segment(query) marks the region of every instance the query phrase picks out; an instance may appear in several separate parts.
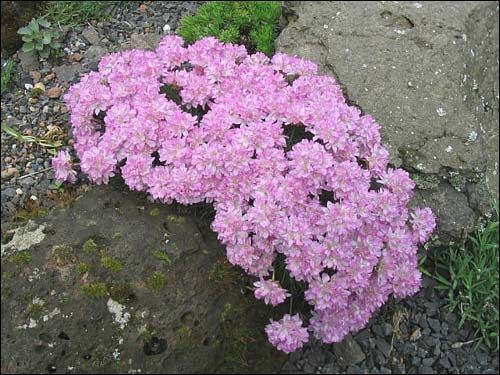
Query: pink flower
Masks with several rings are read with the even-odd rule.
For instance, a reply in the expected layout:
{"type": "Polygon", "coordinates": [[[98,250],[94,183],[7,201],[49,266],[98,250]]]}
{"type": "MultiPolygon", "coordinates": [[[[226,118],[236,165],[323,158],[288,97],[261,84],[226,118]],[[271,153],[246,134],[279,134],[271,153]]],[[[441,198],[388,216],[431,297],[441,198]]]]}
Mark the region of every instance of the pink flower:
{"type": "MultiPolygon", "coordinates": [[[[266,328],[269,339],[280,350],[291,353],[308,340],[308,331],[326,343],[339,341],[350,332],[361,329],[391,294],[401,297],[417,292],[421,277],[416,260],[417,245],[427,240],[435,227],[435,219],[430,208],[417,208],[410,216],[407,206],[415,185],[408,173],[400,169],[388,169],[389,151],[381,144],[380,127],[372,117],[347,104],[335,78],[318,75],[316,63],[277,52],[271,59],[260,53],[249,55],[244,47],[221,42],[212,37],[204,38],[187,47],[179,36],[165,36],[155,51],[125,51],[102,57],[98,72],[90,72],[68,90],[65,99],[70,110],[76,151],[82,170],[97,184],[106,183],[119,169],[126,184],[132,189],[148,192],[151,197],[165,203],[191,204],[206,201],[214,204],[215,218],[211,226],[226,249],[228,261],[261,280],[255,282],[255,297],[273,306],[281,303],[291,294],[274,280],[264,280],[282,258],[291,278],[306,284],[305,299],[313,308],[308,327],[303,327],[300,317],[287,315],[266,328]]],[[[57,178],[75,181],[69,153],[62,152],[52,160],[57,178]]]]}
{"type": "Polygon", "coordinates": [[[275,306],[285,301],[285,299],[292,295],[286,291],[286,290],[280,287],[278,281],[260,279],[262,280],[253,283],[256,288],[254,294],[257,299],[264,299],[265,304],[270,304],[275,306]]]}
{"type": "Polygon", "coordinates": [[[286,353],[290,353],[302,347],[309,339],[307,328],[301,327],[303,323],[298,314],[293,316],[287,314],[278,322],[271,320],[270,324],[265,329],[266,333],[271,344],[274,345],[277,349],[286,353]]]}
{"type": "Polygon", "coordinates": [[[412,220],[411,220],[414,237],[418,242],[423,243],[427,241],[436,226],[435,217],[430,208],[416,208],[412,214],[411,213],[412,220]]]}
{"type": "Polygon", "coordinates": [[[72,183],[76,182],[76,172],[72,168],[71,157],[67,151],[59,151],[56,157],[52,158],[52,165],[55,171],[55,175],[58,180],[65,181],[72,183]]]}

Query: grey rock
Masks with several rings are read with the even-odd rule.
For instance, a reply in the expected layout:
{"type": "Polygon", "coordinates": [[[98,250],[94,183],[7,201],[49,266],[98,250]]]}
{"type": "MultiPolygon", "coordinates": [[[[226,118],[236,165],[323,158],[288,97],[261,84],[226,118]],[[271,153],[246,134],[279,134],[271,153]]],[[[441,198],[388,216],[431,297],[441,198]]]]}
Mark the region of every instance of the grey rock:
{"type": "Polygon", "coordinates": [[[93,60],[93,61],[100,60],[102,56],[106,55],[109,51],[104,47],[98,46],[92,45],[94,46],[91,46],[85,51],[84,56],[86,59],[93,60]]]}
{"type": "Polygon", "coordinates": [[[434,181],[419,193],[419,204],[428,202],[437,214],[440,240],[444,242],[459,238],[472,229],[477,214],[470,208],[466,189],[457,192],[470,181],[487,186],[491,195],[497,195],[498,185],[498,151],[498,11],[496,2],[463,2],[451,3],[429,2],[418,3],[406,2],[332,2],[285,1],[282,13],[282,24],[284,28],[275,43],[277,51],[293,54],[313,60],[319,64],[320,72],[335,76],[340,83],[349,101],[371,115],[381,124],[383,141],[389,149],[393,165],[404,167],[422,180],[434,181]]]}
{"type": "Polygon", "coordinates": [[[380,369],[380,373],[383,374],[392,374],[392,371],[389,369],[385,367],[381,367],[380,369]]]}
{"type": "Polygon", "coordinates": [[[2,201],[4,201],[4,199],[10,199],[16,195],[15,188],[9,187],[7,188],[6,188],[1,191],[2,197],[2,201]]]}
{"type": "MultiPolygon", "coordinates": [[[[9,243],[2,246],[2,252],[13,249],[30,251],[33,259],[23,272],[14,273],[14,264],[2,264],[2,272],[13,272],[9,282],[10,297],[2,293],[2,354],[17,364],[16,372],[27,373],[43,364],[42,373],[46,369],[52,349],[48,347],[43,351],[32,350],[42,333],[50,334],[56,347],[57,361],[52,362],[62,371],[73,364],[85,362],[89,373],[114,373],[116,363],[111,354],[116,347],[122,353],[133,353],[134,369],[141,369],[141,373],[243,373],[237,361],[231,364],[231,370],[225,369],[224,348],[216,340],[225,340],[228,331],[239,330],[242,326],[252,330],[269,320],[257,318],[263,313],[262,307],[254,303],[253,294],[241,295],[240,285],[228,286],[210,282],[210,272],[224,260],[223,249],[208,227],[199,226],[196,217],[181,214],[172,206],[148,203],[143,195],[106,187],[92,189],[85,193],[68,208],[59,208],[29,224],[24,232],[25,242],[20,240],[22,229],[18,229],[9,243]],[[90,298],[81,292],[84,281],[72,270],[73,264],[61,265],[53,248],[58,245],[70,246],[78,261],[91,262],[97,256],[82,252],[83,243],[92,238],[99,246],[105,246],[109,256],[120,260],[124,268],[120,275],[101,270],[98,277],[107,283],[128,284],[126,293],[121,292],[123,309],[131,315],[131,321],[124,329],[120,329],[107,307],[108,298],[90,298]],[[167,266],[160,264],[153,254],[156,249],[164,249],[166,232],[171,241],[175,241],[180,257],[167,266]],[[59,307],[60,312],[56,317],[45,320],[30,313],[29,304],[36,296],[44,300],[44,315],[59,307]],[[153,272],[163,273],[167,279],[167,286],[158,292],[149,289],[147,280],[153,272]],[[144,327],[154,327],[153,338],[145,338],[133,324],[132,319],[144,327]],[[29,323],[31,318],[37,321],[37,328],[18,329],[17,326],[29,323]],[[221,322],[221,315],[225,311],[235,322],[221,322]],[[22,292],[30,296],[29,301],[21,303],[18,297],[22,292]],[[158,217],[149,215],[153,207],[160,210],[158,217]],[[65,349],[64,357],[58,355],[65,349]],[[25,240],[30,233],[31,241],[25,240]],[[183,279],[186,272],[191,275],[183,279]],[[89,354],[88,360],[82,357],[89,354]]],[[[258,373],[277,373],[288,357],[271,348],[263,332],[252,338],[254,359],[249,358],[248,366],[258,373]]]]}
{"type": "Polygon", "coordinates": [[[333,351],[336,356],[338,365],[342,367],[346,367],[357,364],[363,361],[366,357],[359,344],[355,341],[351,335],[349,335],[341,342],[333,345],[333,351]]]}
{"type": "Polygon", "coordinates": [[[159,43],[161,36],[156,34],[148,33],[150,34],[144,34],[132,33],[129,40],[124,44],[124,48],[129,49],[134,48],[132,49],[147,50],[152,50],[156,48],[159,43]]]}
{"type": "Polygon", "coordinates": [[[434,370],[430,367],[422,366],[419,371],[420,374],[434,374],[434,370]]]}
{"type": "Polygon", "coordinates": [[[90,44],[95,45],[99,45],[101,41],[101,37],[94,27],[88,27],[83,30],[82,35],[90,44]]]}
{"type": "Polygon", "coordinates": [[[422,365],[427,367],[431,367],[433,364],[434,363],[434,359],[432,358],[424,358],[422,361],[422,365]]]}
{"type": "Polygon", "coordinates": [[[441,323],[436,319],[429,318],[428,321],[429,325],[434,332],[440,332],[441,328],[441,323]]]}
{"type": "Polygon", "coordinates": [[[440,367],[441,366],[447,370],[451,368],[452,366],[448,357],[444,357],[439,360],[440,367]]]}
{"type": "Polygon", "coordinates": [[[381,338],[378,338],[376,342],[376,346],[377,348],[386,358],[389,357],[391,350],[391,345],[387,343],[387,341],[381,338]]]}
{"type": "Polygon", "coordinates": [[[38,70],[39,66],[39,61],[37,56],[35,52],[24,52],[20,49],[17,54],[19,58],[21,67],[23,72],[25,73],[29,73],[29,72],[34,70],[38,70]]]}
{"type": "Polygon", "coordinates": [[[84,70],[83,66],[79,63],[73,63],[75,64],[68,65],[64,65],[58,66],[53,68],[54,73],[55,73],[58,80],[62,82],[70,82],[74,81],[77,77],[78,74],[84,70]]]}

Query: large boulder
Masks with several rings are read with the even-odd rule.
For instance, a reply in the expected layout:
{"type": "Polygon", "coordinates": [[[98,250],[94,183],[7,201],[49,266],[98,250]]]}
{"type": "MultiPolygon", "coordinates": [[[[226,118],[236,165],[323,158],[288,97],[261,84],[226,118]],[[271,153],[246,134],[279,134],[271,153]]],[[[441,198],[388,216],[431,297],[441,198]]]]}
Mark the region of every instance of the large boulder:
{"type": "Polygon", "coordinates": [[[262,303],[256,303],[252,293],[245,286],[248,280],[227,262],[223,249],[206,223],[200,221],[185,208],[148,203],[144,194],[118,191],[109,186],[96,188],[78,198],[72,207],[57,209],[49,215],[38,218],[22,227],[9,229],[8,224],[2,225],[1,341],[2,351],[2,373],[230,373],[278,371],[286,358],[267,343],[264,328],[272,314],[262,303]]]}
{"type": "Polygon", "coordinates": [[[494,2],[301,2],[284,1],[281,21],[283,30],[276,41],[276,51],[297,55],[316,61],[322,73],[334,75],[343,88],[349,102],[370,114],[381,124],[383,140],[389,149],[392,163],[411,172],[418,188],[413,204],[428,204],[438,214],[439,238],[446,242],[461,236],[472,229],[478,216],[491,210],[492,196],[498,196],[498,110],[499,106],[498,59],[498,3],[494,2]]]}

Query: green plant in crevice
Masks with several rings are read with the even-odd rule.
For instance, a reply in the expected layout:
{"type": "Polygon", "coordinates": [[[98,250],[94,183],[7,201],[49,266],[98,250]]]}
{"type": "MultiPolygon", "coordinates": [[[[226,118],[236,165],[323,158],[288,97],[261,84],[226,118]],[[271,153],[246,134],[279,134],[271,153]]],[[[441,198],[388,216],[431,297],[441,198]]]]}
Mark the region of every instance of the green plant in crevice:
{"type": "Polygon", "coordinates": [[[2,66],[1,71],[1,94],[5,94],[8,90],[8,86],[13,76],[15,65],[16,64],[12,61],[10,60],[5,62],[2,66]]]}
{"type": "Polygon", "coordinates": [[[449,310],[457,312],[460,317],[459,328],[467,321],[475,327],[477,339],[477,345],[484,343],[495,350],[499,351],[499,215],[498,203],[495,203],[495,215],[483,226],[479,227],[463,246],[452,246],[447,251],[443,251],[438,254],[436,260],[436,272],[432,272],[421,267],[422,272],[440,282],[439,288],[447,291],[447,301],[449,310]]]}
{"type": "Polygon", "coordinates": [[[131,5],[132,2],[126,1],[49,1],[45,10],[44,15],[47,19],[55,24],[73,27],[84,25],[91,20],[95,20],[97,21],[106,19],[110,17],[117,6],[126,6],[131,5]]]}
{"type": "Polygon", "coordinates": [[[278,33],[278,22],[281,12],[280,2],[276,1],[215,1],[205,3],[200,7],[195,15],[185,17],[181,20],[178,32],[189,44],[207,36],[213,36],[224,42],[244,44],[250,52],[260,51],[271,57],[274,51],[274,40],[278,33]]]}
{"type": "Polygon", "coordinates": [[[22,49],[25,52],[29,52],[36,51],[42,59],[46,59],[51,55],[56,55],[61,46],[59,39],[60,34],[57,30],[51,27],[51,23],[42,17],[31,19],[28,25],[19,29],[18,34],[22,35],[22,39],[24,42],[22,49]]]}

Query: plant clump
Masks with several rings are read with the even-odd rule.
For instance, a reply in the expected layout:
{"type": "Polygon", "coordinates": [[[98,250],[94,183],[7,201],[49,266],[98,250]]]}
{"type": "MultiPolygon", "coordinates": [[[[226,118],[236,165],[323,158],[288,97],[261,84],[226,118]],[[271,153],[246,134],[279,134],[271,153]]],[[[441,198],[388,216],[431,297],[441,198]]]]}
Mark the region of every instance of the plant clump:
{"type": "Polygon", "coordinates": [[[24,42],[22,49],[25,52],[29,52],[36,51],[42,59],[46,59],[51,55],[56,55],[61,46],[59,39],[60,36],[58,31],[51,27],[51,23],[42,17],[31,19],[28,25],[19,29],[17,34],[21,34],[24,42]]]}
{"type": "Polygon", "coordinates": [[[259,51],[271,56],[274,51],[274,41],[278,32],[278,22],[281,12],[280,2],[276,1],[215,1],[203,4],[194,16],[186,16],[181,21],[178,33],[187,43],[192,43],[204,37],[213,36],[223,42],[243,44],[251,51],[259,51]]]}
{"type": "MultiPolygon", "coordinates": [[[[348,333],[364,328],[373,313],[393,295],[400,298],[417,293],[421,284],[417,253],[418,245],[427,241],[435,227],[435,217],[429,208],[407,208],[415,185],[406,171],[389,167],[389,152],[381,143],[380,127],[372,117],[347,104],[339,85],[333,77],[319,75],[317,65],[310,61],[280,53],[270,58],[262,53],[248,54],[244,46],[223,43],[210,36],[185,47],[183,38],[166,35],[155,51],[126,51],[109,55],[100,60],[99,71],[89,73],[64,96],[69,108],[81,170],[96,184],[105,184],[118,172],[130,189],[147,192],[159,202],[189,204],[204,202],[214,203],[215,216],[212,227],[226,248],[228,261],[256,278],[255,296],[272,306],[294,298],[274,271],[284,267],[290,279],[304,286],[303,296],[311,311],[291,311],[280,320],[271,322],[266,329],[269,340],[282,351],[291,352],[302,346],[312,335],[326,343],[340,342],[348,333]],[[179,87],[180,104],[170,100],[160,91],[165,84],[179,87]],[[289,140],[294,127],[302,138],[289,140]]],[[[73,174],[72,165],[60,165],[55,174],[69,180],[73,174]]],[[[163,275],[155,272],[147,284],[156,285],[163,275]]]]}

